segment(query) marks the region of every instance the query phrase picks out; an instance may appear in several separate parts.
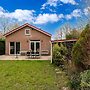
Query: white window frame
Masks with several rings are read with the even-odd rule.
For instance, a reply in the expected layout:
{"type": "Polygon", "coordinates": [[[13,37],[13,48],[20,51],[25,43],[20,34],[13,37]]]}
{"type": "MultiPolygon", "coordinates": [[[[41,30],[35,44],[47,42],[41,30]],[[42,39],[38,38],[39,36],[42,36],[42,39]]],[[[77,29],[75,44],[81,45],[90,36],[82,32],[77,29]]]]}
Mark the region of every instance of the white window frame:
{"type": "MultiPolygon", "coordinates": [[[[16,42],[14,42],[15,47],[14,50],[15,48],[14,54],[10,54],[10,41],[9,44],[9,55],[16,55],[16,42]]],[[[20,52],[21,50],[21,41],[20,43],[20,52]]],[[[19,55],[19,54],[18,53],[18,55],[19,55]]]]}
{"type": "Polygon", "coordinates": [[[40,57],[41,55],[41,41],[30,41],[29,44],[29,50],[31,50],[31,42],[34,42],[35,46],[34,44],[35,51],[36,53],[36,42],[39,42],[40,44],[40,57]]]}
{"type": "Polygon", "coordinates": [[[25,29],[25,35],[30,35],[30,29],[25,29]],[[29,30],[29,34],[26,33],[26,30],[29,30]]]}

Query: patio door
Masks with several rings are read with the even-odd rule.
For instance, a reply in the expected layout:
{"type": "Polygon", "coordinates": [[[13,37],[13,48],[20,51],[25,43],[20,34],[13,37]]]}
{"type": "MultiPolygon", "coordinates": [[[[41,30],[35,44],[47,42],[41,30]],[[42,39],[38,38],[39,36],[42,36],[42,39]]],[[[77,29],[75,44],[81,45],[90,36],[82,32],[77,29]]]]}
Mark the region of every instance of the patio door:
{"type": "Polygon", "coordinates": [[[33,54],[40,55],[40,41],[30,41],[30,46],[32,55],[33,54]]]}
{"type": "Polygon", "coordinates": [[[16,50],[15,54],[19,54],[20,52],[20,42],[16,42],[16,50]]]}
{"type": "Polygon", "coordinates": [[[20,50],[20,42],[10,42],[10,44],[9,48],[10,54],[19,54],[20,50]]]}

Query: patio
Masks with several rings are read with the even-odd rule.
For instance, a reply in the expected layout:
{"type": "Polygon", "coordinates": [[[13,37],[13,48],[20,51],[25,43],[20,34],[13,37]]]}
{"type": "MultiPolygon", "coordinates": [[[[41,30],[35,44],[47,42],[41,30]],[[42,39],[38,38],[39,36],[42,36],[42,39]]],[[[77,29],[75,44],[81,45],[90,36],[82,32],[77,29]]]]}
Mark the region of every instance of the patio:
{"type": "Polygon", "coordinates": [[[26,56],[20,56],[10,55],[12,56],[8,55],[1,55],[0,58],[0,60],[51,60],[51,56],[42,56],[39,58],[32,58],[34,59],[29,58],[26,56]]]}

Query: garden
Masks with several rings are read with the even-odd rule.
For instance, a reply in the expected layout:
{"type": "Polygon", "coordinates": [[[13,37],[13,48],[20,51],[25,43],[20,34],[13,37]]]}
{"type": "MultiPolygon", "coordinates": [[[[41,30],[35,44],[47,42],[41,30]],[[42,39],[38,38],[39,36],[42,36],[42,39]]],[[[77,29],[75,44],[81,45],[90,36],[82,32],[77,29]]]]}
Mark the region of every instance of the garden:
{"type": "Polygon", "coordinates": [[[71,59],[69,60],[68,61],[68,56],[67,58],[69,52],[68,48],[64,45],[61,43],[59,47],[58,43],[53,46],[53,64],[54,64],[60,68],[61,68],[63,72],[65,72],[69,80],[68,85],[69,90],[90,90],[90,25],[88,24],[87,24],[83,31],[81,33],[78,39],[77,38],[77,42],[73,45],[72,50],[71,52],[70,50],[71,55],[71,59]]]}
{"type": "Polygon", "coordinates": [[[61,69],[51,64],[50,61],[24,61],[26,60],[22,61],[7,61],[1,60],[0,63],[0,90],[62,90],[62,88],[67,86],[68,80],[68,78],[64,72],[60,70],[61,69]]]}

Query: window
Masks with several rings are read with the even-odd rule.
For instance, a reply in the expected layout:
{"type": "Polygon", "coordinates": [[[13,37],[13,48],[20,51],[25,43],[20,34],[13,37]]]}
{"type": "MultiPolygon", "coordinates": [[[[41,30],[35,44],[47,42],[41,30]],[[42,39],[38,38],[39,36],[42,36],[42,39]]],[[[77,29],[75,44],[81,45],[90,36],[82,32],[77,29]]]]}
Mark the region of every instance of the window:
{"type": "Polygon", "coordinates": [[[30,29],[25,29],[25,35],[30,35],[30,29]]]}
{"type": "Polygon", "coordinates": [[[10,54],[19,54],[20,52],[20,42],[10,42],[10,54]]]}

